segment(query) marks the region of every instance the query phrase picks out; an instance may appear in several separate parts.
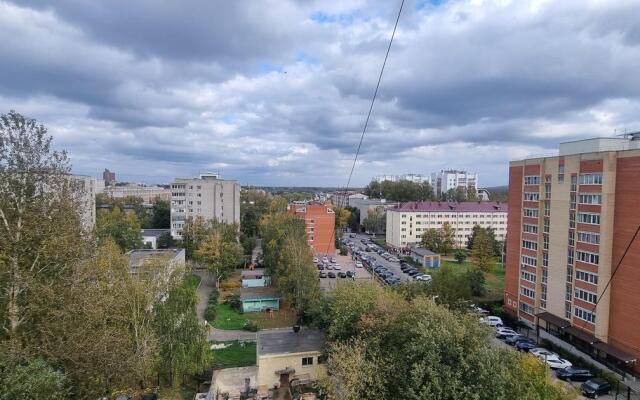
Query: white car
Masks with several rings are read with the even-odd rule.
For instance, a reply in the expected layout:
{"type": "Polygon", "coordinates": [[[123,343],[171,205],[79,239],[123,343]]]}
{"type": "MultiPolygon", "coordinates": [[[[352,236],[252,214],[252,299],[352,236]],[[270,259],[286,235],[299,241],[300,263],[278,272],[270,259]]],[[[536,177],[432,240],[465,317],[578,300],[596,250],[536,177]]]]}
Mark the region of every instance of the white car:
{"type": "Polygon", "coordinates": [[[337,271],[341,270],[341,266],[338,264],[334,264],[333,267],[334,270],[339,270],[337,271]]]}
{"type": "Polygon", "coordinates": [[[317,264],[319,261],[317,257],[314,257],[313,260],[313,262],[317,264]]]}
{"type": "Polygon", "coordinates": [[[489,316],[481,318],[480,317],[480,322],[487,325],[495,327],[500,327],[504,325],[503,322],[501,318],[496,316],[489,316]]]}
{"type": "Polygon", "coordinates": [[[517,334],[514,330],[508,327],[498,327],[496,330],[496,335],[495,333],[496,338],[505,338],[505,337],[517,334]]]}
{"type": "Polygon", "coordinates": [[[559,355],[555,353],[548,350],[544,348],[539,347],[530,350],[529,353],[534,356],[540,359],[541,360],[553,358],[554,359],[559,359],[559,355]]]}
{"type": "Polygon", "coordinates": [[[552,369],[562,369],[570,367],[572,367],[572,363],[567,360],[558,358],[547,358],[540,361],[547,363],[546,364],[552,369]]]}
{"type": "Polygon", "coordinates": [[[355,264],[356,268],[362,268],[363,266],[363,265],[361,261],[356,261],[355,264]]]}
{"type": "Polygon", "coordinates": [[[432,278],[430,275],[426,274],[415,275],[414,279],[418,281],[429,282],[433,281],[432,280],[432,278]]]}
{"type": "Polygon", "coordinates": [[[329,261],[327,257],[326,256],[322,258],[322,262],[324,263],[328,263],[329,261]]]}
{"type": "Polygon", "coordinates": [[[393,257],[393,256],[389,258],[389,261],[393,262],[397,262],[401,261],[396,257],[393,257]]]}
{"type": "Polygon", "coordinates": [[[336,263],[337,261],[335,257],[332,257],[331,259],[331,263],[336,263]]]}

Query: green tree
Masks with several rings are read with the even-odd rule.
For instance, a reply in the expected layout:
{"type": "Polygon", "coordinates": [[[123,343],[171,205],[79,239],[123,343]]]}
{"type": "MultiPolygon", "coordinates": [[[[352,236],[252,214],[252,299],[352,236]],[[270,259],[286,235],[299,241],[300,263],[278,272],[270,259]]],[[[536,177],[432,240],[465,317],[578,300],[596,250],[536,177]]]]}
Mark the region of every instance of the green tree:
{"type": "Polygon", "coordinates": [[[473,241],[473,248],[471,254],[471,259],[475,266],[476,266],[482,271],[486,272],[490,270],[495,261],[494,252],[494,242],[489,234],[484,229],[480,229],[477,233],[473,241]]]}
{"type": "Polygon", "coordinates": [[[128,214],[122,212],[119,207],[115,207],[111,210],[102,210],[98,213],[96,221],[96,236],[99,242],[103,242],[111,237],[120,247],[124,251],[143,247],[143,243],[140,224],[135,214],[132,213],[128,214]]]}
{"type": "Polygon", "coordinates": [[[379,206],[372,209],[368,209],[367,213],[367,217],[363,221],[363,226],[367,232],[378,233],[385,232],[386,228],[386,215],[383,207],[379,206]]]}
{"type": "Polygon", "coordinates": [[[63,372],[54,369],[41,359],[14,360],[4,356],[0,352],[0,400],[27,400],[31,399],[54,400],[64,400],[69,398],[68,382],[63,372]]]}
{"type": "Polygon", "coordinates": [[[432,188],[429,183],[425,182],[421,183],[416,183],[411,181],[403,180],[395,182],[387,181],[380,182],[374,181],[370,182],[364,190],[364,193],[371,198],[382,198],[394,201],[404,202],[411,201],[419,201],[434,200],[434,193],[432,188]]]}
{"type": "Polygon", "coordinates": [[[171,232],[164,232],[158,237],[157,242],[157,247],[161,249],[172,248],[175,244],[175,242],[170,233],[171,232]]]}
{"type": "Polygon", "coordinates": [[[484,296],[486,293],[485,277],[484,273],[480,270],[476,268],[471,268],[466,272],[466,276],[472,295],[478,297],[484,296]]]}
{"type": "Polygon", "coordinates": [[[202,264],[211,272],[213,273],[216,279],[216,288],[219,287],[219,282],[229,276],[235,268],[239,266],[242,260],[243,250],[241,245],[235,239],[229,240],[222,232],[215,230],[206,237],[196,251],[196,259],[202,264]]]}
{"type": "Polygon", "coordinates": [[[153,215],[151,221],[151,228],[156,229],[166,229],[170,228],[170,206],[169,201],[161,200],[157,200],[153,205],[153,210],[152,208],[153,215]]]}
{"type": "Polygon", "coordinates": [[[252,190],[242,190],[240,197],[241,204],[240,211],[240,229],[242,233],[248,237],[257,236],[260,219],[269,212],[270,202],[268,195],[264,191],[258,190],[252,190]]]}
{"type": "Polygon", "coordinates": [[[461,249],[455,250],[454,257],[459,264],[463,264],[467,257],[467,253],[463,250],[461,249]]]}
{"type": "Polygon", "coordinates": [[[465,274],[458,272],[455,268],[448,266],[444,266],[432,273],[432,282],[428,285],[428,289],[427,293],[431,296],[437,296],[435,301],[439,304],[445,305],[452,309],[464,309],[466,306],[466,301],[472,298],[472,291],[468,280],[465,274]]]}
{"type": "Polygon", "coordinates": [[[441,233],[438,229],[430,228],[424,232],[421,236],[421,246],[434,252],[440,252],[442,248],[442,237],[441,233]]]}
{"type": "Polygon", "coordinates": [[[448,222],[444,222],[440,230],[441,236],[441,243],[440,252],[446,255],[456,246],[455,230],[448,222]]]}

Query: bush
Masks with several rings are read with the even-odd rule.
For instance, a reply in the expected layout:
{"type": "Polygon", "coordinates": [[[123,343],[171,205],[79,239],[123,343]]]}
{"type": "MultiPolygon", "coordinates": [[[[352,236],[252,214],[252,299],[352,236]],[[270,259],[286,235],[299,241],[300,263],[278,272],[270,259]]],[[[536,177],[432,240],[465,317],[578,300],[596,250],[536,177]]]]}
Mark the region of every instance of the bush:
{"type": "Polygon", "coordinates": [[[241,287],[241,282],[237,280],[225,280],[220,284],[220,288],[226,290],[232,289],[236,289],[241,287]]]}
{"type": "Polygon", "coordinates": [[[340,246],[339,253],[340,255],[344,256],[348,255],[348,251],[347,250],[344,246],[340,246]]]}
{"type": "Polygon", "coordinates": [[[236,295],[230,295],[226,296],[223,302],[226,306],[227,305],[233,309],[240,311],[241,309],[242,304],[240,300],[240,296],[236,295]]]}
{"type": "Polygon", "coordinates": [[[208,304],[205,310],[204,315],[205,320],[210,324],[214,322],[216,315],[216,305],[214,304],[208,304]]]}
{"type": "Polygon", "coordinates": [[[257,332],[259,329],[257,324],[255,321],[247,320],[243,326],[243,330],[253,332],[257,332]]]}
{"type": "Polygon", "coordinates": [[[459,264],[461,264],[466,260],[467,256],[466,252],[460,249],[458,249],[454,254],[454,256],[456,260],[459,264]]]}
{"type": "Polygon", "coordinates": [[[478,269],[474,268],[467,271],[466,275],[468,283],[471,289],[471,294],[474,296],[479,297],[483,296],[486,292],[485,281],[485,277],[483,272],[478,269]]]}

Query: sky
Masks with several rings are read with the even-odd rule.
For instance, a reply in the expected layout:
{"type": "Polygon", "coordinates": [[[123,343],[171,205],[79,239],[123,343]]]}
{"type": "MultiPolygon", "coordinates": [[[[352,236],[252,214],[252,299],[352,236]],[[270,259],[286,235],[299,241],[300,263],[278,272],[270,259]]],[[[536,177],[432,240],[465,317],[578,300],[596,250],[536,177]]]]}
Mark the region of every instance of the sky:
{"type": "MultiPolygon", "coordinates": [[[[56,147],[68,150],[76,173],[99,176],[105,167],[116,172],[119,180],[160,183],[210,170],[249,185],[345,187],[400,2],[401,1],[337,0],[162,0],[29,0],[12,2],[0,0],[0,114],[13,109],[48,126],[56,147]]],[[[377,174],[428,173],[442,169],[465,169],[479,174],[479,186],[506,185],[509,161],[556,153],[559,142],[640,130],[640,23],[640,3],[636,0],[406,0],[351,186],[364,186],[377,174]]]]}

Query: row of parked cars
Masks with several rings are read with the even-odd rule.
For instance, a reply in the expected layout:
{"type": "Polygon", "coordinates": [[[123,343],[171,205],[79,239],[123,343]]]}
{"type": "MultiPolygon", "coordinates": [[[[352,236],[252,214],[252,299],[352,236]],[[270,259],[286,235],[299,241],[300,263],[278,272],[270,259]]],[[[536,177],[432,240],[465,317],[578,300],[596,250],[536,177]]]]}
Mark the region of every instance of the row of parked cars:
{"type": "Polygon", "coordinates": [[[519,351],[528,353],[547,365],[554,371],[558,379],[565,381],[583,382],[580,388],[583,395],[589,398],[597,398],[601,395],[609,394],[612,388],[611,384],[607,380],[600,378],[596,378],[592,372],[588,369],[575,367],[568,360],[561,358],[558,354],[544,348],[538,346],[534,340],[517,332],[511,328],[505,326],[499,317],[491,316],[481,317],[482,323],[496,327],[496,338],[503,340],[506,344],[513,347],[519,351]]]}
{"type": "Polygon", "coordinates": [[[351,278],[355,277],[355,273],[352,271],[341,272],[342,267],[337,263],[337,259],[334,257],[330,257],[325,256],[321,258],[315,256],[313,260],[316,265],[319,272],[319,278],[351,278]]]}

